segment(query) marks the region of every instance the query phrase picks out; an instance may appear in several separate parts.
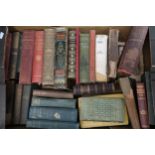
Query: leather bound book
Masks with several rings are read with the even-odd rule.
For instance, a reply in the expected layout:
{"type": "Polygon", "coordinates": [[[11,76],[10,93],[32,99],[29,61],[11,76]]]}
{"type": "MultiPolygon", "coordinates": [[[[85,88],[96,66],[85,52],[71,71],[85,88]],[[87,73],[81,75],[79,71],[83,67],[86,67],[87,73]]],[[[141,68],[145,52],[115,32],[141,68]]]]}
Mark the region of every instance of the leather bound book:
{"type": "Polygon", "coordinates": [[[140,127],[140,124],[137,110],[134,97],[132,88],[131,87],[130,83],[129,78],[121,78],[119,79],[121,88],[123,93],[125,97],[125,101],[129,117],[129,118],[131,122],[132,128],[137,129],[141,128],[140,127]]]}
{"type": "Polygon", "coordinates": [[[90,96],[94,95],[109,94],[120,93],[121,91],[119,84],[117,82],[115,83],[95,83],[83,84],[75,85],[73,89],[73,91],[74,95],[78,97],[81,96],[90,96]]]}
{"type": "Polygon", "coordinates": [[[106,35],[96,35],[96,81],[99,82],[107,82],[108,78],[107,80],[107,46],[108,36],[106,35]]]}
{"type": "Polygon", "coordinates": [[[149,128],[149,121],[148,112],[146,100],[145,90],[144,83],[140,82],[139,83],[138,81],[136,85],[137,89],[138,105],[139,113],[141,128],[149,128]]]}
{"type": "Polygon", "coordinates": [[[138,68],[138,65],[140,60],[140,56],[143,46],[146,36],[148,29],[148,27],[146,26],[133,26],[131,30],[124,48],[120,61],[118,69],[118,73],[123,76],[128,76],[133,74],[134,76],[136,73],[136,68],[138,68]]]}
{"type": "Polygon", "coordinates": [[[6,85],[4,84],[0,84],[0,129],[4,129],[5,127],[5,120],[6,116],[5,118],[6,114],[6,85]]]}
{"type": "Polygon", "coordinates": [[[109,41],[108,56],[108,62],[109,66],[108,64],[109,72],[108,77],[111,79],[115,79],[117,75],[117,66],[119,58],[118,45],[119,34],[119,30],[117,29],[110,29],[109,32],[109,41]]]}
{"type": "Polygon", "coordinates": [[[54,83],[54,71],[55,55],[55,29],[45,29],[44,32],[44,51],[43,58],[44,56],[43,61],[43,71],[42,84],[45,85],[53,85],[54,83]]]}
{"type": "Polygon", "coordinates": [[[42,80],[42,72],[43,60],[43,56],[44,40],[44,31],[36,31],[35,34],[35,44],[34,51],[33,62],[32,77],[32,83],[34,83],[41,84],[42,80]]]}
{"type": "Polygon", "coordinates": [[[80,36],[80,83],[85,83],[89,82],[89,68],[90,64],[89,66],[90,63],[89,58],[90,52],[89,48],[91,47],[89,47],[90,41],[90,34],[86,33],[81,33],[80,36]]]}
{"type": "Polygon", "coordinates": [[[32,80],[32,71],[33,55],[34,50],[35,36],[35,31],[31,30],[25,30],[23,31],[22,46],[22,52],[21,63],[20,70],[19,83],[22,84],[31,84],[32,80]]]}
{"type": "Polygon", "coordinates": [[[95,30],[90,30],[90,56],[89,60],[90,58],[89,62],[90,62],[89,70],[90,76],[89,74],[90,78],[90,81],[93,82],[96,80],[95,73],[95,46],[96,32],[95,30]]]}

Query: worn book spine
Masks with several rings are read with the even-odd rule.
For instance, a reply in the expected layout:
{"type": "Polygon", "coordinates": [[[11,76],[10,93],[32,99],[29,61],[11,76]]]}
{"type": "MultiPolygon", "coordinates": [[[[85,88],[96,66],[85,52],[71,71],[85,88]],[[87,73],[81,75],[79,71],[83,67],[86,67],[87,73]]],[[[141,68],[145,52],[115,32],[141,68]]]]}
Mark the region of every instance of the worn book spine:
{"type": "Polygon", "coordinates": [[[53,85],[54,83],[54,72],[55,56],[55,29],[51,29],[52,28],[48,29],[45,29],[44,32],[44,46],[43,63],[43,71],[42,84],[45,85],[53,85]]]}
{"type": "Polygon", "coordinates": [[[96,32],[95,30],[90,30],[90,54],[89,63],[90,61],[89,71],[90,75],[88,76],[90,76],[90,80],[91,82],[95,82],[96,78],[95,77],[95,46],[96,32]]]}
{"type": "Polygon", "coordinates": [[[45,107],[32,107],[31,105],[29,113],[29,119],[36,119],[47,120],[60,121],[73,122],[77,122],[77,109],[65,108],[45,107]]]}
{"type": "Polygon", "coordinates": [[[136,26],[131,29],[131,30],[127,41],[124,48],[120,61],[118,69],[118,73],[121,75],[129,75],[127,76],[134,74],[132,75],[136,74],[136,69],[138,66],[140,58],[140,56],[143,46],[146,36],[148,29],[148,27],[146,26],[136,26]]]}
{"type": "Polygon", "coordinates": [[[69,48],[68,52],[69,50],[68,57],[68,78],[71,79],[75,79],[75,68],[76,62],[75,61],[76,57],[75,53],[76,55],[76,31],[75,30],[71,30],[70,32],[69,30],[69,48]]]}
{"type": "Polygon", "coordinates": [[[115,79],[117,75],[117,66],[119,58],[118,45],[119,34],[119,30],[117,29],[110,29],[109,32],[109,39],[108,54],[108,64],[109,64],[108,66],[109,70],[108,77],[111,79],[115,79]]]}
{"type": "Polygon", "coordinates": [[[148,112],[146,100],[145,89],[144,83],[140,82],[137,82],[136,86],[137,90],[138,104],[139,113],[141,128],[149,128],[149,121],[148,112]]]}
{"type": "Polygon", "coordinates": [[[131,87],[130,83],[129,78],[120,78],[119,80],[121,88],[125,98],[127,109],[130,121],[131,121],[132,128],[137,129],[141,128],[140,127],[140,123],[137,110],[134,97],[132,88],[131,87]]]}
{"type": "Polygon", "coordinates": [[[35,36],[35,31],[31,30],[25,30],[23,31],[22,46],[22,52],[21,65],[20,70],[19,83],[22,84],[31,84],[32,82],[32,71],[33,55],[34,50],[35,36]]]}
{"type": "Polygon", "coordinates": [[[90,34],[86,33],[81,33],[80,36],[80,83],[88,83],[90,81],[89,78],[89,65],[90,67],[89,63],[90,65],[89,58],[90,52],[89,48],[91,47],[89,47],[90,41],[90,34]]]}
{"type": "Polygon", "coordinates": [[[79,129],[79,123],[69,122],[52,121],[43,120],[39,120],[29,119],[27,122],[26,126],[28,127],[26,128],[34,128],[49,129],[79,129]]]}
{"type": "Polygon", "coordinates": [[[36,31],[35,34],[35,41],[34,52],[33,61],[32,76],[32,83],[34,83],[41,84],[42,80],[42,71],[43,61],[43,57],[44,41],[44,31],[36,31]]]}
{"type": "Polygon", "coordinates": [[[107,46],[108,36],[106,35],[96,35],[96,56],[95,54],[96,58],[96,81],[99,82],[107,82],[108,78],[107,77],[107,46]]]}
{"type": "Polygon", "coordinates": [[[57,107],[62,108],[60,107],[64,108],[62,107],[67,108],[76,108],[76,99],[58,99],[43,97],[34,96],[32,97],[31,106],[49,107],[57,107]]]}

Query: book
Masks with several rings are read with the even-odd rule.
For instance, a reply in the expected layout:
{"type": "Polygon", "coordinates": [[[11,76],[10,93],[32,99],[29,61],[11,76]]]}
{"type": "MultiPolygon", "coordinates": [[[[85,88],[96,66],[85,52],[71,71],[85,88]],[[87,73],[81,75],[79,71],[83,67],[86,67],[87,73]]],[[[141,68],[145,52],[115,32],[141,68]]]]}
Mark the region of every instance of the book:
{"type": "Polygon", "coordinates": [[[45,85],[53,85],[54,83],[54,71],[55,55],[55,29],[51,29],[52,28],[48,29],[45,29],[44,32],[44,46],[43,63],[43,71],[42,84],[45,85]]]}
{"type": "Polygon", "coordinates": [[[89,54],[90,50],[89,52],[90,37],[90,34],[86,33],[80,33],[80,83],[86,83],[90,81],[89,78],[89,64],[90,66],[89,58],[90,52],[89,54]]]}
{"type": "Polygon", "coordinates": [[[149,121],[148,112],[146,100],[145,89],[144,83],[140,82],[137,82],[136,86],[137,90],[138,103],[138,107],[140,120],[141,128],[149,128],[149,121]]]}
{"type": "Polygon", "coordinates": [[[47,120],[58,121],[73,122],[77,122],[77,118],[78,112],[77,114],[77,109],[65,108],[48,107],[40,107],[36,106],[36,107],[31,106],[29,112],[29,119],[34,119],[47,120]]]}
{"type": "Polygon", "coordinates": [[[35,36],[35,31],[31,30],[25,30],[23,31],[22,46],[22,52],[21,63],[20,70],[19,83],[22,84],[31,84],[32,82],[32,71],[33,55],[34,50],[35,36]]]}
{"type": "Polygon", "coordinates": [[[41,84],[42,82],[42,72],[43,60],[43,56],[44,40],[44,31],[36,31],[35,34],[35,41],[34,52],[33,61],[32,76],[32,83],[34,83],[41,84]]]}
{"type": "Polygon", "coordinates": [[[108,36],[106,35],[96,35],[96,56],[95,54],[96,58],[96,81],[99,82],[107,82],[108,78],[107,77],[107,46],[108,36]]]}
{"type": "Polygon", "coordinates": [[[134,75],[136,74],[136,70],[138,67],[139,62],[140,60],[140,56],[143,46],[146,36],[148,29],[148,27],[146,26],[133,26],[131,30],[124,48],[120,61],[118,68],[118,73],[121,75],[126,75],[128,76],[133,74],[134,75]]]}
{"type": "Polygon", "coordinates": [[[36,89],[34,90],[33,91],[33,96],[47,97],[56,98],[73,98],[74,97],[72,92],[63,91],[61,90],[62,91],[58,90],[47,90],[43,89],[45,90],[41,89],[43,90],[36,89]]]}
{"type": "Polygon", "coordinates": [[[108,46],[109,44],[108,49],[108,66],[109,70],[108,77],[111,79],[115,79],[117,75],[117,66],[119,58],[118,44],[119,34],[119,30],[117,29],[110,29],[109,32],[109,42],[108,46]]]}
{"type": "Polygon", "coordinates": [[[79,127],[79,123],[69,122],[52,121],[44,120],[38,120],[31,119],[27,120],[27,125],[26,123],[27,128],[35,128],[50,129],[78,129],[79,127]]]}
{"type": "Polygon", "coordinates": [[[135,97],[134,99],[133,91],[130,84],[129,78],[125,77],[127,78],[120,78],[119,80],[121,88],[125,98],[125,101],[129,117],[129,118],[131,122],[132,128],[137,129],[141,128],[140,127],[140,123],[137,110],[135,102],[135,97]]]}
{"type": "Polygon", "coordinates": [[[113,83],[108,83],[105,82],[101,83],[91,83],[83,84],[75,85],[73,89],[73,92],[76,97],[85,96],[99,95],[104,94],[109,94],[120,93],[121,91],[121,89],[118,83],[117,82],[113,83]]]}

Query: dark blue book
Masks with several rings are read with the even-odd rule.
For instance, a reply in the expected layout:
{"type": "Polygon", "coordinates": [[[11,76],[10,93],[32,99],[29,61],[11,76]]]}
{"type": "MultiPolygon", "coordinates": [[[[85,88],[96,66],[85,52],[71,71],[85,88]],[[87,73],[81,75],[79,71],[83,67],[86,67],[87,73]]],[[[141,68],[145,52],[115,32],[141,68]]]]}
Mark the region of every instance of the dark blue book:
{"type": "Polygon", "coordinates": [[[47,107],[35,107],[31,106],[30,108],[29,115],[29,119],[37,119],[46,120],[61,121],[76,122],[77,122],[77,109],[61,108],[57,108],[53,107],[55,108],[47,107]]]}
{"type": "Polygon", "coordinates": [[[71,108],[76,108],[76,99],[56,99],[52,98],[40,97],[32,97],[31,107],[32,106],[51,107],[56,107],[71,108]]]}
{"type": "Polygon", "coordinates": [[[27,120],[27,122],[26,127],[29,128],[34,128],[49,129],[79,129],[79,123],[70,122],[66,122],[52,121],[43,120],[39,120],[29,119],[31,120],[27,120]]]}

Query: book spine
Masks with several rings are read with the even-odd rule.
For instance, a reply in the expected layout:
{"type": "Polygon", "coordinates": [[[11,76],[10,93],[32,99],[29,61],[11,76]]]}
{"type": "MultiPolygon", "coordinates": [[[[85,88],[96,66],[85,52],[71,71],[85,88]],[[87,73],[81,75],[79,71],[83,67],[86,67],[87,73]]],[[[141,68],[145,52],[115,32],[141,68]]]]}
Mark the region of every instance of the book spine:
{"type": "Polygon", "coordinates": [[[95,46],[96,32],[95,30],[90,30],[90,61],[89,59],[90,64],[90,68],[89,69],[90,73],[89,77],[90,75],[90,81],[93,82],[96,80],[95,77],[95,46]]]}
{"type": "Polygon", "coordinates": [[[55,29],[45,29],[44,32],[44,38],[45,36],[44,43],[44,51],[43,58],[44,56],[43,61],[43,71],[42,84],[45,85],[53,85],[54,83],[54,68],[55,58],[54,60],[55,56],[55,29]]]}
{"type": "Polygon", "coordinates": [[[35,32],[32,30],[26,30],[23,32],[22,45],[22,54],[21,63],[20,72],[19,83],[22,84],[31,84],[32,80],[32,68],[33,58],[34,46],[35,36],[35,32]]]}
{"type": "Polygon", "coordinates": [[[148,112],[146,100],[145,90],[144,83],[139,82],[139,83],[136,84],[137,91],[138,103],[139,114],[141,126],[143,128],[149,128],[149,121],[148,112]]]}
{"type": "Polygon", "coordinates": [[[121,57],[118,69],[118,73],[121,75],[134,75],[136,74],[136,70],[138,67],[139,62],[140,58],[140,56],[142,49],[146,36],[148,29],[148,27],[146,26],[136,26],[132,28],[127,41],[125,45],[125,47],[122,54],[122,57],[121,57]]]}
{"type": "Polygon", "coordinates": [[[80,83],[85,83],[89,82],[89,65],[90,67],[89,62],[89,54],[90,56],[89,51],[90,53],[89,48],[90,38],[90,34],[86,34],[82,33],[80,35],[80,83]]]}
{"type": "Polygon", "coordinates": [[[44,31],[36,31],[35,34],[35,42],[34,53],[33,62],[32,77],[32,83],[36,83],[41,84],[42,78],[42,72],[43,60],[43,56],[44,40],[44,31]]]}
{"type": "Polygon", "coordinates": [[[32,107],[31,105],[29,113],[29,119],[37,119],[46,120],[61,121],[73,122],[77,122],[77,111],[76,109],[62,108],[56,108],[52,107],[54,108],[44,107],[32,107]]]}
{"type": "Polygon", "coordinates": [[[96,81],[101,82],[107,82],[107,46],[108,36],[106,35],[96,35],[96,81]]]}

